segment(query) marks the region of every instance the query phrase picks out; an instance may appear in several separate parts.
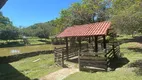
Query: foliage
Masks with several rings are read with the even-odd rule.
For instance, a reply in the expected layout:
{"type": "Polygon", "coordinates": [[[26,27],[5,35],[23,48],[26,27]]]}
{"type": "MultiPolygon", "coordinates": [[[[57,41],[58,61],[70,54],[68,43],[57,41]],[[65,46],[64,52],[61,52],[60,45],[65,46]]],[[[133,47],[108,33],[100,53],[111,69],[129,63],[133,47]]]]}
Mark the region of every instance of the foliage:
{"type": "Polygon", "coordinates": [[[133,34],[134,31],[138,31],[138,30],[140,31],[142,23],[141,24],[142,20],[142,1],[140,0],[130,0],[132,1],[126,0],[116,0],[112,1],[112,7],[109,12],[111,16],[111,20],[113,25],[112,26],[118,31],[116,32],[128,34],[133,34]]]}
{"type": "Polygon", "coordinates": [[[92,23],[100,21],[104,21],[107,20],[106,12],[109,4],[108,0],[82,0],[81,2],[73,3],[69,8],[65,9],[64,9],[60,12],[60,16],[54,20],[49,21],[45,23],[43,23],[35,24],[25,29],[23,29],[25,35],[32,36],[45,37],[45,36],[47,37],[51,35],[53,35],[51,36],[55,35],[59,34],[62,31],[67,27],[73,26],[74,25],[78,25],[92,23]]]}
{"type": "Polygon", "coordinates": [[[102,9],[106,7],[106,4],[103,3],[106,1],[102,0],[83,0],[79,3],[74,3],[67,9],[62,10],[60,14],[60,17],[54,21],[58,22],[59,23],[54,23],[58,25],[54,28],[55,30],[53,31],[58,31],[58,33],[62,31],[63,30],[65,29],[63,28],[69,27],[74,25],[78,25],[91,23],[95,22],[94,19],[96,17],[97,17],[96,21],[102,21],[106,20],[105,16],[103,14],[102,15],[103,11],[105,12],[105,10],[102,9]],[[102,11],[102,13],[100,12],[102,11]]]}
{"type": "Polygon", "coordinates": [[[3,40],[14,40],[18,38],[18,32],[17,31],[9,30],[2,30],[0,34],[0,39],[3,40]]]}
{"type": "Polygon", "coordinates": [[[50,20],[49,22],[43,23],[38,23],[33,25],[26,28],[21,29],[22,31],[22,35],[29,36],[33,36],[41,38],[49,38],[50,33],[52,28],[52,24],[50,20]]]}
{"type": "Polygon", "coordinates": [[[3,16],[1,12],[0,15],[0,39],[3,40],[10,40],[19,38],[19,35],[18,28],[17,28],[13,26],[11,21],[6,17],[3,16]]]}

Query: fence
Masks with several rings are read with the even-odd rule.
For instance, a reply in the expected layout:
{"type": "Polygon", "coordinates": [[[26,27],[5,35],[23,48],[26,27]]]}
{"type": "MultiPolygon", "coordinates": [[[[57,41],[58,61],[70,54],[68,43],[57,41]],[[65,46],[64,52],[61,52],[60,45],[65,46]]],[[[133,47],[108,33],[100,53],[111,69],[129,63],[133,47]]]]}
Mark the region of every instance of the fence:
{"type": "Polygon", "coordinates": [[[111,63],[111,61],[110,60],[114,58],[116,58],[120,56],[120,48],[119,43],[113,43],[112,45],[112,49],[109,50],[105,55],[106,58],[107,56],[107,65],[108,67],[111,63]]]}
{"type": "Polygon", "coordinates": [[[106,70],[107,68],[106,64],[107,64],[106,58],[102,56],[105,54],[98,53],[97,55],[94,55],[94,53],[88,55],[88,53],[89,52],[82,52],[80,53],[79,54],[79,70],[93,70],[91,69],[95,70],[99,68],[101,70],[106,70]],[[86,53],[87,55],[85,55],[86,53]]]}
{"type": "Polygon", "coordinates": [[[55,48],[54,51],[54,62],[58,65],[64,67],[64,59],[65,49],[63,48],[55,48]]]}
{"type": "Polygon", "coordinates": [[[111,62],[110,61],[111,59],[116,58],[120,55],[120,49],[119,44],[115,43],[112,43],[114,44],[110,46],[112,46],[110,50],[108,50],[105,54],[104,52],[100,53],[99,52],[97,53],[91,52],[93,53],[87,52],[83,52],[79,53],[79,70],[87,70],[85,69],[89,70],[92,69],[96,70],[96,69],[100,70],[104,70],[107,71],[107,69],[111,62]]]}

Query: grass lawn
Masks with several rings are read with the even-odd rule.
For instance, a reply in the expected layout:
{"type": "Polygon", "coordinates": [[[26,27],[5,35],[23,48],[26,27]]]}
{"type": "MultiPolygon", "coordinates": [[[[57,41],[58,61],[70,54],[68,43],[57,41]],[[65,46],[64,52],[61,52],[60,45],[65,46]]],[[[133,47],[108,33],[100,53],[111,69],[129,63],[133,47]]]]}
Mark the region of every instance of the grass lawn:
{"type": "Polygon", "coordinates": [[[121,49],[121,53],[123,54],[123,57],[127,58],[129,61],[130,62],[126,64],[121,67],[117,68],[115,71],[103,72],[98,72],[94,73],[88,72],[79,72],[71,75],[65,79],[63,80],[142,80],[142,37],[138,40],[133,39],[129,36],[125,36],[118,39],[122,41],[124,38],[127,42],[124,43],[120,45],[121,49]],[[126,39],[130,39],[131,40],[126,40],[126,39]]]}
{"type": "Polygon", "coordinates": [[[54,63],[53,56],[53,54],[48,54],[44,55],[40,55],[33,57],[27,58],[14,62],[7,64],[0,64],[0,80],[29,80],[39,78],[50,73],[55,71],[61,69],[61,67],[57,67],[54,63]]]}

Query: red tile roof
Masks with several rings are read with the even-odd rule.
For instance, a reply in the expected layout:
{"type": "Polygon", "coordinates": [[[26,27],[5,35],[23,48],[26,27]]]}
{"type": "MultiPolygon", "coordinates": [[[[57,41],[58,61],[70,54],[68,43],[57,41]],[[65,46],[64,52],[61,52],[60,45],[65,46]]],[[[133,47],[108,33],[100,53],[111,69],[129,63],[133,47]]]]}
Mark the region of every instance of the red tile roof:
{"type": "Polygon", "coordinates": [[[107,30],[110,28],[111,22],[106,21],[104,22],[100,22],[88,24],[82,25],[74,25],[76,26],[66,28],[63,32],[58,35],[57,37],[72,37],[87,36],[93,36],[102,35],[106,35],[107,34],[107,30]]]}

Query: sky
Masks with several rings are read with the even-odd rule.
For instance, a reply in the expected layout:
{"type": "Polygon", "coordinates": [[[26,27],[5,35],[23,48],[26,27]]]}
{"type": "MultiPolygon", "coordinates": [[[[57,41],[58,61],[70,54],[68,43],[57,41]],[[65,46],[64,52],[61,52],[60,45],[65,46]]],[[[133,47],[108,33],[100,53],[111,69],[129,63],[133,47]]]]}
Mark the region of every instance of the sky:
{"type": "Polygon", "coordinates": [[[27,27],[36,23],[45,22],[52,20],[58,17],[59,17],[60,14],[59,14],[62,9],[67,9],[71,4],[75,2],[79,2],[81,0],[8,0],[7,2],[1,10],[4,16],[8,17],[13,23],[13,25],[19,27],[19,26],[26,27],[27,27]]]}

